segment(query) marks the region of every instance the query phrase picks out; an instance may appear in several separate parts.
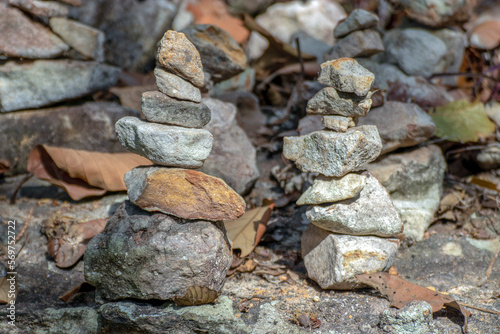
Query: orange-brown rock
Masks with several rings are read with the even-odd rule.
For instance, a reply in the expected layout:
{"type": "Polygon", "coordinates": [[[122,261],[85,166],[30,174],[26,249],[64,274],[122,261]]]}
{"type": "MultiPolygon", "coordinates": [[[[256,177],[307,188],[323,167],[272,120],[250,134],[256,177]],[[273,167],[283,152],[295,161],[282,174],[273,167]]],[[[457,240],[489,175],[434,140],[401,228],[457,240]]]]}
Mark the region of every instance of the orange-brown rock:
{"type": "Polygon", "coordinates": [[[164,35],[160,42],[156,57],[159,65],[168,71],[181,77],[187,80],[197,87],[202,87],[204,84],[204,74],[200,54],[196,48],[186,37],[184,33],[169,30],[164,35]]]}
{"type": "Polygon", "coordinates": [[[186,219],[199,219],[216,221],[237,219],[245,212],[245,201],[221,179],[197,171],[175,168],[153,167],[138,167],[127,173],[124,178],[128,191],[129,199],[136,205],[147,211],[157,211],[186,219]]]}

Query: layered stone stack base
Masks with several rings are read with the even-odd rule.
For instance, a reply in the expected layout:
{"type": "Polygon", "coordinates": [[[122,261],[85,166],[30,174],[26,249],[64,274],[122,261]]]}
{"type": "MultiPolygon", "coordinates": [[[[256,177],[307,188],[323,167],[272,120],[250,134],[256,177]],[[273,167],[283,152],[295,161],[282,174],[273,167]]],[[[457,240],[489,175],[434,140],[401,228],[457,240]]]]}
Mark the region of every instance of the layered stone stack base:
{"type": "Polygon", "coordinates": [[[202,167],[212,148],[213,138],[209,131],[202,129],[211,119],[211,110],[202,103],[200,89],[205,81],[199,52],[183,33],[167,31],[160,43],[157,55],[158,67],[154,70],[159,91],[145,92],[142,98],[142,111],[147,120],[131,117],[124,117],[115,124],[119,140],[130,151],[141,155],[154,162],[157,166],[145,166],[136,168],[126,174],[125,179],[130,201],[125,202],[108,222],[105,231],[92,239],[85,254],[85,274],[87,281],[96,287],[97,298],[111,300],[127,298],[172,300],[181,305],[195,305],[213,302],[219,296],[232,260],[231,245],[222,221],[238,219],[245,212],[245,201],[221,179],[191,169],[202,167]]]}
{"type": "Polygon", "coordinates": [[[325,129],[297,137],[285,137],[283,153],[286,158],[293,161],[302,172],[315,172],[321,174],[297,201],[297,205],[310,205],[306,213],[311,224],[302,236],[302,254],[309,277],[314,280],[324,289],[350,289],[359,285],[355,275],[388,270],[392,265],[396,257],[399,244],[397,239],[391,238],[403,232],[403,224],[386,190],[372,174],[363,170],[364,166],[378,157],[383,147],[376,126],[370,125],[356,126],[358,117],[363,117],[369,112],[372,103],[369,92],[375,76],[351,58],[342,58],[326,62],[321,65],[318,81],[328,86],[316,94],[308,103],[307,113],[323,115],[322,120],[325,129]]]}

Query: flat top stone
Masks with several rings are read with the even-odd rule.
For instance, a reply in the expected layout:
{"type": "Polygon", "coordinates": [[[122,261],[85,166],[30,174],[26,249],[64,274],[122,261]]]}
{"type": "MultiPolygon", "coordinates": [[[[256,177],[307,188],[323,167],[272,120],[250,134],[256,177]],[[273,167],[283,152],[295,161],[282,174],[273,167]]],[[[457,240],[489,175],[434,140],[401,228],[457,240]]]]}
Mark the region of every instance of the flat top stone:
{"type": "Polygon", "coordinates": [[[32,21],[23,14],[19,9],[11,7],[6,4],[0,2],[0,55],[5,55],[9,57],[36,59],[56,57],[65,51],[69,50],[69,46],[47,28],[40,24],[32,21]]]}
{"type": "Polygon", "coordinates": [[[156,57],[159,64],[161,66],[167,70],[180,76],[187,80],[197,87],[204,87],[204,77],[203,68],[200,55],[195,46],[186,38],[185,34],[176,31],[168,30],[164,35],[160,42],[156,57]]]}
{"type": "Polygon", "coordinates": [[[365,98],[352,93],[346,93],[338,91],[332,87],[325,87],[310,99],[307,104],[306,110],[308,114],[332,115],[336,115],[354,117],[362,117],[366,115],[370,109],[372,104],[372,101],[369,95],[365,98]]]}
{"type": "Polygon", "coordinates": [[[321,64],[318,78],[318,82],[332,87],[342,92],[350,93],[354,93],[359,96],[365,96],[369,91],[375,78],[374,74],[369,71],[358,63],[355,59],[349,58],[341,58],[328,61],[321,64]]]}
{"type": "Polygon", "coordinates": [[[370,12],[363,9],[354,9],[351,13],[347,18],[339,23],[334,29],[334,37],[339,38],[345,36],[354,31],[358,30],[372,27],[378,24],[379,20],[378,16],[370,12]]]}
{"type": "Polygon", "coordinates": [[[127,173],[124,179],[127,186],[129,197],[132,202],[147,211],[157,211],[173,215],[180,218],[189,219],[199,219],[215,221],[238,219],[245,211],[246,204],[242,197],[227,185],[223,180],[198,171],[174,168],[152,167],[138,167],[127,173]]]}

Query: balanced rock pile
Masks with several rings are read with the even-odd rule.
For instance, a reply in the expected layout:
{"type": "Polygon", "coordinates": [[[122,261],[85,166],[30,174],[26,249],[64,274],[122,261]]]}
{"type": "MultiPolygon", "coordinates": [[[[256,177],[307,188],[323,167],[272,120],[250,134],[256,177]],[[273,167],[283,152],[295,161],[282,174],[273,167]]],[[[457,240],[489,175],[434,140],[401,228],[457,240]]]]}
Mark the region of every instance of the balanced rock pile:
{"type": "Polygon", "coordinates": [[[318,79],[320,83],[329,86],[319,91],[307,104],[307,113],[322,115],[322,123],[326,129],[297,137],[285,137],[283,153],[286,158],[293,161],[304,172],[316,172],[321,174],[298,200],[297,205],[311,205],[305,214],[312,223],[302,236],[302,254],[309,277],[317,282],[323,289],[349,289],[358,285],[354,275],[388,270],[396,258],[399,240],[390,238],[401,233],[404,227],[386,189],[368,172],[362,172],[363,166],[377,158],[381,151],[382,145],[376,126],[370,125],[356,126],[357,118],[365,116],[370,109],[372,103],[369,92],[375,76],[351,58],[342,58],[322,63],[318,79]]]}
{"type": "Polygon", "coordinates": [[[199,52],[183,33],[168,30],[161,41],[157,54],[158,67],[154,70],[159,91],[145,92],[142,98],[142,111],[147,120],[131,117],[124,117],[115,124],[119,140],[128,150],[144,156],[159,166],[138,167],[126,174],[125,179],[130,201],[121,206],[107,224],[105,231],[91,240],[85,255],[85,273],[87,281],[96,286],[98,297],[104,299],[136,298],[141,299],[172,299],[179,304],[193,305],[213,302],[219,295],[232,259],[231,248],[222,220],[238,219],[245,211],[245,201],[221,179],[188,168],[199,168],[211,152],[213,139],[211,133],[201,128],[210,121],[212,111],[201,100],[200,87],[204,86],[204,75],[199,52]]]}

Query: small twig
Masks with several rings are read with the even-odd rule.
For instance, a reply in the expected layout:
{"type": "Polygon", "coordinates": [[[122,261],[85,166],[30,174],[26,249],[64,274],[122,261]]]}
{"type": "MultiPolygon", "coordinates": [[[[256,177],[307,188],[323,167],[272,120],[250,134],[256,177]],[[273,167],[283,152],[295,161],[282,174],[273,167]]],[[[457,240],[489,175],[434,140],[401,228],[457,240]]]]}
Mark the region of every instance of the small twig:
{"type": "Polygon", "coordinates": [[[30,222],[32,218],[33,210],[33,208],[29,210],[28,217],[25,222],[25,223],[22,228],[20,232],[17,235],[15,239],[16,244],[21,238],[22,238],[29,226],[30,222]]]}
{"type": "Polygon", "coordinates": [[[20,182],[15,189],[13,193],[10,198],[10,204],[13,205],[15,204],[17,195],[22,186],[34,175],[32,173],[28,173],[20,182]]]}
{"type": "Polygon", "coordinates": [[[453,154],[468,151],[472,151],[484,149],[487,146],[483,145],[474,145],[476,146],[471,146],[459,148],[454,150],[447,151],[446,154],[447,157],[453,154]]]}
{"type": "Polygon", "coordinates": [[[300,64],[301,70],[301,74],[302,82],[305,78],[305,72],[304,61],[302,57],[301,49],[300,45],[300,41],[298,37],[296,37],[296,44],[298,56],[300,64]]]}
{"type": "Polygon", "coordinates": [[[500,311],[491,310],[479,307],[478,307],[468,304],[460,302],[457,302],[459,305],[470,308],[487,313],[495,314],[500,315],[500,311]]]}
{"type": "Polygon", "coordinates": [[[431,80],[437,77],[458,76],[462,76],[476,78],[481,78],[488,79],[495,82],[500,82],[500,79],[495,78],[491,76],[485,75],[487,74],[477,73],[456,72],[454,73],[438,73],[434,74],[426,79],[431,80]]]}

